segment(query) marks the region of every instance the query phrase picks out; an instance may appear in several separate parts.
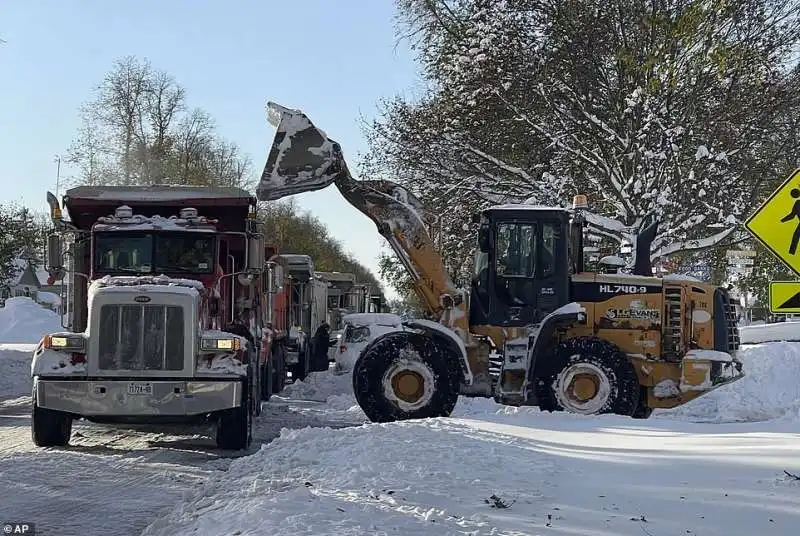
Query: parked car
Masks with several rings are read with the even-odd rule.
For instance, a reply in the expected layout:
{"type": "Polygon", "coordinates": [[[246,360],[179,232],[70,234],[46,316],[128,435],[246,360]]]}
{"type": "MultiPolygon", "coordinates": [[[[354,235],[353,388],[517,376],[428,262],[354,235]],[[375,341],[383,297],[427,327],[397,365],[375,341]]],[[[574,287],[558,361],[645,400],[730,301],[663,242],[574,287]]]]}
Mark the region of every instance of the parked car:
{"type": "Polygon", "coordinates": [[[344,316],[342,320],[344,327],[336,357],[335,373],[340,374],[346,373],[351,371],[361,352],[371,340],[387,332],[403,330],[402,319],[397,315],[389,313],[353,313],[344,316]]]}

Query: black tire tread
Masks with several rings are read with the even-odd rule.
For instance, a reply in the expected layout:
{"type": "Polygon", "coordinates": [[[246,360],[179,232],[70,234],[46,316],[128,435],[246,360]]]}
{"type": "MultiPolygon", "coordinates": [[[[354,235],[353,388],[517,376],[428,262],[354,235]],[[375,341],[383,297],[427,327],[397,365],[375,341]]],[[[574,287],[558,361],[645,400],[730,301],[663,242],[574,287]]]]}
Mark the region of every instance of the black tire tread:
{"type": "Polygon", "coordinates": [[[72,425],[73,419],[71,415],[57,411],[39,407],[34,400],[32,408],[31,425],[32,440],[35,445],[41,447],[46,447],[67,446],[71,437],[72,425]]]}
{"type": "Polygon", "coordinates": [[[437,343],[433,337],[409,332],[391,332],[372,341],[364,350],[354,365],[352,377],[354,394],[358,403],[370,421],[383,423],[401,420],[442,417],[448,417],[455,407],[458,399],[458,379],[453,377],[451,352],[437,343]],[[412,412],[401,410],[384,398],[381,382],[382,376],[389,367],[402,347],[410,344],[419,354],[421,359],[433,370],[436,381],[436,389],[430,404],[412,412]]]}
{"type": "Polygon", "coordinates": [[[632,417],[640,404],[641,388],[635,371],[628,357],[618,346],[607,340],[594,336],[589,337],[575,337],[562,342],[557,348],[547,364],[542,363],[537,378],[537,389],[540,409],[544,411],[567,411],[560,405],[553,392],[552,385],[558,373],[567,366],[577,361],[590,363],[604,368],[612,382],[613,394],[607,405],[600,412],[632,417]],[[569,357],[577,353],[581,354],[581,359],[571,362],[569,357]]]}

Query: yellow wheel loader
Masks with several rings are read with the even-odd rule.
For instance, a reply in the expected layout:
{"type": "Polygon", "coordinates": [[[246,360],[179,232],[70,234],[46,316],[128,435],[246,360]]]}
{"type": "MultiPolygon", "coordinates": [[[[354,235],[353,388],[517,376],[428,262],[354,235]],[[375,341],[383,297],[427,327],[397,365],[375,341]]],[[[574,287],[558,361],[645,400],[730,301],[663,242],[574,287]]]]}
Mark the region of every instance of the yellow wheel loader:
{"type": "Polygon", "coordinates": [[[490,397],[504,404],[586,414],[612,413],[647,419],[654,408],[673,408],[743,377],[734,304],[726,290],[689,279],[653,278],[648,252],[657,228],[653,224],[638,236],[633,274],[587,272],[584,267],[583,237],[589,214],[585,196],[576,196],[572,209],[515,204],[495,206],[476,214],[472,222],[478,225],[474,278],[468,295],[455,287],[422,219],[422,204],[410,191],[387,180],[355,180],[349,172],[340,147],[302,113],[269,102],[268,117],[277,130],[256,194],[263,202],[335,185],[347,201],[375,222],[379,233],[387,240],[413,280],[415,289],[433,319],[404,322],[404,329],[377,337],[363,350],[352,372],[356,400],[371,421],[380,422],[450,415],[460,395],[490,397]]]}

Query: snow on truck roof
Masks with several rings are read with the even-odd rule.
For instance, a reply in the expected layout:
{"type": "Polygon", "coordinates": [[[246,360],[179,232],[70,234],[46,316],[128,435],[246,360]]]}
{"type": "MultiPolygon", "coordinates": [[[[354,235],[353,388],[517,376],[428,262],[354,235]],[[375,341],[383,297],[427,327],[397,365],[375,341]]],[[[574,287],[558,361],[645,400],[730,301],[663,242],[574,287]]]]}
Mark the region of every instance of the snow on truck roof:
{"type": "Polygon", "coordinates": [[[256,205],[257,201],[247,190],[231,187],[213,187],[154,185],[152,186],[81,186],[68,190],[63,198],[64,206],[73,224],[80,229],[88,229],[101,218],[112,216],[117,208],[124,205],[130,207],[134,213],[146,217],[160,216],[164,218],[179,214],[182,208],[197,208],[200,215],[210,219],[218,220],[216,226],[219,231],[243,231],[250,207],[256,205]]]}
{"type": "Polygon", "coordinates": [[[198,186],[168,185],[151,185],[147,186],[80,186],[68,190],[64,197],[65,201],[70,200],[101,201],[105,203],[112,201],[122,205],[131,201],[162,202],[170,202],[181,201],[194,202],[200,200],[240,200],[249,204],[254,199],[251,193],[244,189],[232,187],[198,186]]]}

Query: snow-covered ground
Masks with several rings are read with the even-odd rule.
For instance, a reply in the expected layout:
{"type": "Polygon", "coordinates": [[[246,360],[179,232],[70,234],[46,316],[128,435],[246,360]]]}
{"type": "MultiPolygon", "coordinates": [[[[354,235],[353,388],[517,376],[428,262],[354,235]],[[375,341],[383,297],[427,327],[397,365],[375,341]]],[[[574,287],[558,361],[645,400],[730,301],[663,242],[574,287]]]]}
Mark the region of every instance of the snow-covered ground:
{"type": "Polygon", "coordinates": [[[740,327],[740,336],[743,344],[752,344],[768,342],[787,341],[800,341],[800,322],[778,322],[780,323],[763,324],[740,327]]]}
{"type": "MultiPolygon", "coordinates": [[[[656,412],[650,420],[640,421],[613,416],[587,417],[501,406],[485,399],[461,399],[452,418],[387,424],[367,424],[351,393],[350,376],[315,372],[268,403],[256,427],[256,443],[249,453],[227,454],[213,449],[213,440],[197,435],[174,435],[78,424],[70,448],[36,449],[29,440],[29,364],[33,345],[0,345],[0,476],[14,492],[0,494],[0,517],[35,521],[42,534],[205,535],[360,535],[364,534],[439,535],[462,534],[607,536],[612,535],[792,535],[800,524],[800,481],[785,473],[800,474],[800,343],[781,342],[746,346],[743,356],[748,376],[676,410],[656,412]]],[[[35,344],[39,332],[24,334],[19,330],[16,337],[35,344]]]]}
{"type": "Polygon", "coordinates": [[[38,343],[42,336],[47,333],[63,331],[60,315],[52,311],[44,308],[28,297],[13,297],[7,299],[4,307],[0,307],[0,343],[38,343]]]}

